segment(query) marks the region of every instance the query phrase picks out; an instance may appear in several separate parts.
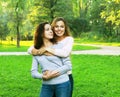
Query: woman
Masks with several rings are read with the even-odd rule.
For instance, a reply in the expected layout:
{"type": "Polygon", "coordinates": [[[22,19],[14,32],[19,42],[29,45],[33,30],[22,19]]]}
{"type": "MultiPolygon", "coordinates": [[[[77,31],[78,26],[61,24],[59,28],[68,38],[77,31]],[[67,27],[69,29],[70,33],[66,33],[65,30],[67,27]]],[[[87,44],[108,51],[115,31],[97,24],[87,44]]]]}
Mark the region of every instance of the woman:
{"type": "MultiPolygon", "coordinates": [[[[32,66],[31,71],[32,77],[36,78],[41,79],[43,80],[42,85],[40,96],[41,97],[53,97],[53,95],[54,93],[56,97],[69,97],[70,91],[70,84],[68,76],[66,73],[69,70],[71,70],[71,63],[69,61],[69,57],[63,58],[56,56],[50,55],[52,56],[41,55],[39,56],[33,56],[32,66]],[[39,73],[39,69],[38,71],[39,66],[39,64],[42,72],[43,73],[39,73]]],[[[53,32],[52,32],[50,24],[48,22],[44,22],[44,23],[39,24],[36,30],[34,40],[34,48],[38,49],[43,47],[44,48],[52,48],[54,49],[59,47],[60,48],[61,48],[62,44],[56,45],[54,40],[53,37],[53,32]]]]}
{"type": "MultiPolygon", "coordinates": [[[[55,33],[55,36],[54,36],[57,41],[58,44],[62,44],[63,45],[62,49],[56,49],[46,48],[47,51],[53,54],[61,57],[65,57],[70,56],[70,54],[72,50],[73,42],[74,42],[73,37],[70,36],[70,33],[69,28],[66,21],[65,22],[64,18],[60,17],[58,17],[54,19],[51,25],[54,33],[55,33]]],[[[73,86],[74,80],[73,81],[72,71],[69,71],[68,73],[71,85],[71,93],[70,97],[72,97],[73,90],[73,86]]]]}
{"type": "MultiPolygon", "coordinates": [[[[46,54],[46,51],[54,55],[61,57],[67,57],[67,56],[69,57],[72,50],[72,46],[74,41],[72,37],[70,36],[70,32],[66,22],[64,19],[65,18],[59,17],[57,18],[55,18],[52,23],[52,25],[51,23],[52,29],[55,34],[54,38],[56,39],[58,45],[60,44],[63,46],[60,48],[55,49],[51,48],[46,47],[48,48],[42,48],[38,50],[32,47],[31,46],[28,50],[28,53],[35,55],[47,54],[46,55],[49,53],[46,54]]],[[[70,97],[72,97],[73,89],[73,85],[74,81],[72,75],[72,71],[69,71],[68,73],[71,85],[71,91],[70,95],[71,93],[70,97]]]]}

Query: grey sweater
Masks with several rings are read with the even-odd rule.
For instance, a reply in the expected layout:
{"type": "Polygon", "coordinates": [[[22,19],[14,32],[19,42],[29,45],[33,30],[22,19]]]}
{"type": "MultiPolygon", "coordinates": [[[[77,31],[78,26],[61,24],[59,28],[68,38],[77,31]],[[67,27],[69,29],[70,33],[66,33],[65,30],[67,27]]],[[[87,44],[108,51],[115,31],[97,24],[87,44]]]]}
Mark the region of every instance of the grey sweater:
{"type": "MultiPolygon", "coordinates": [[[[59,84],[65,82],[69,80],[67,72],[70,70],[71,70],[72,66],[71,68],[71,62],[69,58],[69,57],[62,58],[57,56],[50,56],[43,55],[39,56],[33,56],[32,66],[31,71],[32,77],[40,79],[42,79],[42,75],[44,74],[41,74],[47,70],[58,70],[60,72],[60,76],[56,77],[46,81],[47,80],[43,80],[43,84],[59,84]],[[39,72],[39,67],[41,68],[41,72],[39,72]]],[[[63,46],[60,44],[56,44],[51,47],[53,48],[59,48],[63,46]]]]}

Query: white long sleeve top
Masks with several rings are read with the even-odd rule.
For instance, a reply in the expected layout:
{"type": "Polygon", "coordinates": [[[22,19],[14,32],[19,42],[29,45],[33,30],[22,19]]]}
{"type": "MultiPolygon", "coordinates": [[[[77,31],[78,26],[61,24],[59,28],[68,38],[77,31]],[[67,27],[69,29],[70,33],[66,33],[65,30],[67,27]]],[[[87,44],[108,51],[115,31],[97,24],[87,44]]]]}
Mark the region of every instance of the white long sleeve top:
{"type": "Polygon", "coordinates": [[[72,50],[72,48],[74,41],[73,37],[69,36],[67,37],[62,40],[58,42],[58,44],[62,44],[64,46],[62,48],[54,49],[54,55],[56,55],[62,57],[66,57],[70,55],[72,50]]]}

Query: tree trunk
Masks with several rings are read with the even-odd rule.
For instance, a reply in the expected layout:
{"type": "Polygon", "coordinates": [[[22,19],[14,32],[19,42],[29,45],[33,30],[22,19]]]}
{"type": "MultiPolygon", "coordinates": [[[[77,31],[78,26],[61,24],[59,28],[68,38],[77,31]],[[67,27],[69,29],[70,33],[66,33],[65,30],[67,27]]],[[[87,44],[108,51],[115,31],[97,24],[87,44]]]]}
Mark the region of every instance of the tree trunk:
{"type": "Polygon", "coordinates": [[[20,47],[20,38],[19,25],[19,18],[18,14],[19,16],[18,11],[18,2],[17,2],[15,11],[16,13],[16,20],[17,24],[16,22],[17,26],[16,24],[17,36],[17,47],[20,47]]]}
{"type": "Polygon", "coordinates": [[[19,26],[19,21],[16,22],[18,22],[17,25],[16,30],[17,28],[17,47],[20,47],[20,39],[19,26]]]}

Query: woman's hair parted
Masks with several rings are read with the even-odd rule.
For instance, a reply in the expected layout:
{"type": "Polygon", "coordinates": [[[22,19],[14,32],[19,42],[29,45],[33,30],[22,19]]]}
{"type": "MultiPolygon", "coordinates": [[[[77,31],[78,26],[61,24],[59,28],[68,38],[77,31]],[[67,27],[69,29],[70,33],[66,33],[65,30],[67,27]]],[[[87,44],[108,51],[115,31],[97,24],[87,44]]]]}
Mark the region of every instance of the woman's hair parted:
{"type": "Polygon", "coordinates": [[[44,32],[44,28],[46,24],[50,24],[47,22],[42,22],[44,23],[40,23],[37,27],[34,35],[34,46],[37,50],[38,49],[42,46],[43,46],[43,38],[44,32]]]}
{"type": "Polygon", "coordinates": [[[65,36],[70,36],[71,35],[70,30],[67,23],[63,17],[56,17],[52,22],[51,24],[53,32],[54,32],[54,27],[56,26],[56,22],[61,21],[63,21],[65,26],[65,31],[64,36],[67,37],[65,36]]]}
{"type": "MultiPolygon", "coordinates": [[[[45,25],[47,24],[51,24],[48,22],[43,22],[39,24],[36,29],[34,36],[34,47],[37,49],[42,48],[40,47],[44,46],[43,38],[44,38],[45,25]]],[[[53,39],[50,39],[50,40],[53,44],[57,42],[56,41],[53,37],[53,39]]]]}

